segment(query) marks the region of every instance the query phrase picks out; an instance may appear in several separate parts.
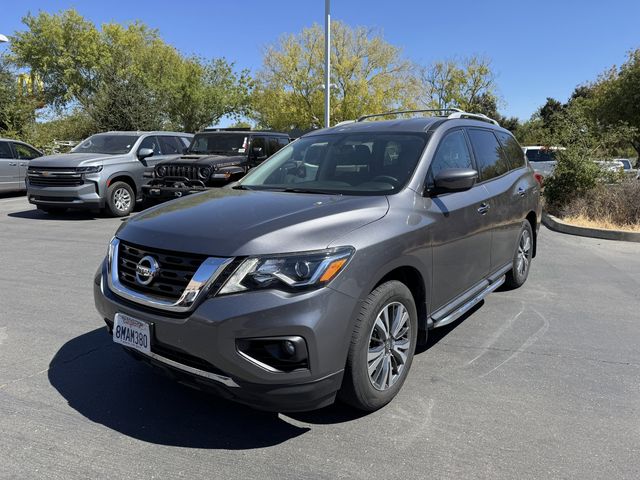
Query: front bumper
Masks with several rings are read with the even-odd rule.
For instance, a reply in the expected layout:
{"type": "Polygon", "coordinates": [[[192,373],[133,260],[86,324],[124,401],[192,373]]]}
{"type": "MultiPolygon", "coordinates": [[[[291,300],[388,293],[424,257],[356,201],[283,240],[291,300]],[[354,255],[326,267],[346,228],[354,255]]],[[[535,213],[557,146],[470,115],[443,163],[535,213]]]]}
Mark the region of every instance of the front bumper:
{"type": "Polygon", "coordinates": [[[27,180],[27,191],[28,201],[32,204],[39,206],[74,208],[86,208],[90,209],[103,208],[105,204],[104,200],[98,193],[98,185],[94,182],[86,182],[78,186],[60,187],[62,186],[39,186],[31,185],[27,180]]]}
{"type": "MultiPolygon", "coordinates": [[[[150,200],[156,200],[164,201],[204,191],[213,187],[207,185],[202,181],[179,177],[166,177],[152,180],[146,185],[142,187],[144,198],[150,200]]],[[[218,174],[214,173],[209,178],[209,182],[215,182],[217,186],[222,186],[229,181],[230,176],[223,173],[218,174]]]]}
{"type": "Polygon", "coordinates": [[[96,277],[94,292],[96,308],[110,329],[113,324],[114,315],[119,312],[150,323],[153,356],[131,351],[134,356],[155,366],[179,381],[259,409],[274,411],[300,411],[317,409],[332,403],[341,384],[349,343],[351,339],[352,319],[358,303],[356,299],[327,287],[303,294],[293,295],[275,291],[261,291],[206,299],[187,315],[174,315],[145,308],[122,299],[109,290],[103,273],[96,277]],[[304,338],[308,350],[309,368],[286,372],[272,372],[243,356],[236,350],[236,338],[276,337],[296,334],[304,338]]]}

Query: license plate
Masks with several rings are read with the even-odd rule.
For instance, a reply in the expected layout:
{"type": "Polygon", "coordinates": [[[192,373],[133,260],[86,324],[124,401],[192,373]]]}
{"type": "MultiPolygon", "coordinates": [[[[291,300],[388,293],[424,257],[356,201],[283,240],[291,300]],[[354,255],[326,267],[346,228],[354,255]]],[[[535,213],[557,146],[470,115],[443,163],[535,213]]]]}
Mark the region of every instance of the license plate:
{"type": "Polygon", "coordinates": [[[114,319],[113,336],[114,342],[140,351],[149,354],[150,352],[150,329],[149,324],[145,322],[117,312],[114,319]]]}

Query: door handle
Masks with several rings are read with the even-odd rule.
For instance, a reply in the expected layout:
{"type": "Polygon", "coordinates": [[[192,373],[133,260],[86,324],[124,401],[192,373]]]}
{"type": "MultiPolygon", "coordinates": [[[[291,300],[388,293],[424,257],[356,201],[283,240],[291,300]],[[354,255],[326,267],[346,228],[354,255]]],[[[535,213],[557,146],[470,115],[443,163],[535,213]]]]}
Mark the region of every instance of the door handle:
{"type": "Polygon", "coordinates": [[[483,202],[479,207],[477,210],[480,214],[484,215],[489,211],[490,207],[488,203],[483,202]]]}
{"type": "Polygon", "coordinates": [[[9,163],[9,166],[17,166],[17,163],[9,163]]]}
{"type": "Polygon", "coordinates": [[[20,166],[27,166],[27,163],[21,163],[20,166]]]}
{"type": "Polygon", "coordinates": [[[520,197],[524,197],[525,196],[527,192],[526,191],[523,187],[519,187],[517,191],[517,192],[520,197]]]}

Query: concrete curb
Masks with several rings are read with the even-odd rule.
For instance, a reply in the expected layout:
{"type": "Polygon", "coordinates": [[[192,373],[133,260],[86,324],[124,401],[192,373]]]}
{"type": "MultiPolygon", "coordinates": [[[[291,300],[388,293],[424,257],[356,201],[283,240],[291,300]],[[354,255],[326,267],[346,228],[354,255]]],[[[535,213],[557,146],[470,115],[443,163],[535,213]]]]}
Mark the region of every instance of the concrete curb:
{"type": "Polygon", "coordinates": [[[590,228],[575,226],[562,221],[553,216],[543,212],[542,215],[542,223],[549,229],[562,233],[587,237],[611,240],[633,242],[640,242],[640,233],[590,228]]]}

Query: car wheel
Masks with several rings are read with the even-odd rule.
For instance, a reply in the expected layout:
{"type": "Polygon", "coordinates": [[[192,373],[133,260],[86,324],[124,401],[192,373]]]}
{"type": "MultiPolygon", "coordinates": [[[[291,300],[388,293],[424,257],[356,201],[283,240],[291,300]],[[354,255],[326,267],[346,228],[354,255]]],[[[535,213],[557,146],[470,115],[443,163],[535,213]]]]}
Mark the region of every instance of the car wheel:
{"type": "Polygon", "coordinates": [[[417,337],[417,314],[414,299],[409,289],[400,281],[389,281],[379,286],[365,299],[356,320],[349,351],[342,387],[338,395],[341,400],[361,410],[374,411],[389,403],[396,395],[401,388],[407,376],[413,359],[417,337]]]}
{"type": "Polygon", "coordinates": [[[109,186],[107,193],[107,207],[108,211],[112,216],[121,217],[129,215],[135,206],[135,196],[132,187],[124,182],[115,182],[109,186]]]}
{"type": "Polygon", "coordinates": [[[48,214],[55,215],[59,215],[65,213],[67,210],[67,208],[61,207],[50,207],[38,206],[37,209],[48,214]]]}
{"type": "Polygon", "coordinates": [[[522,225],[518,239],[518,243],[514,254],[512,268],[506,275],[505,286],[512,289],[517,288],[523,285],[527,279],[531,264],[533,253],[533,235],[531,225],[526,219],[522,225]]]}

